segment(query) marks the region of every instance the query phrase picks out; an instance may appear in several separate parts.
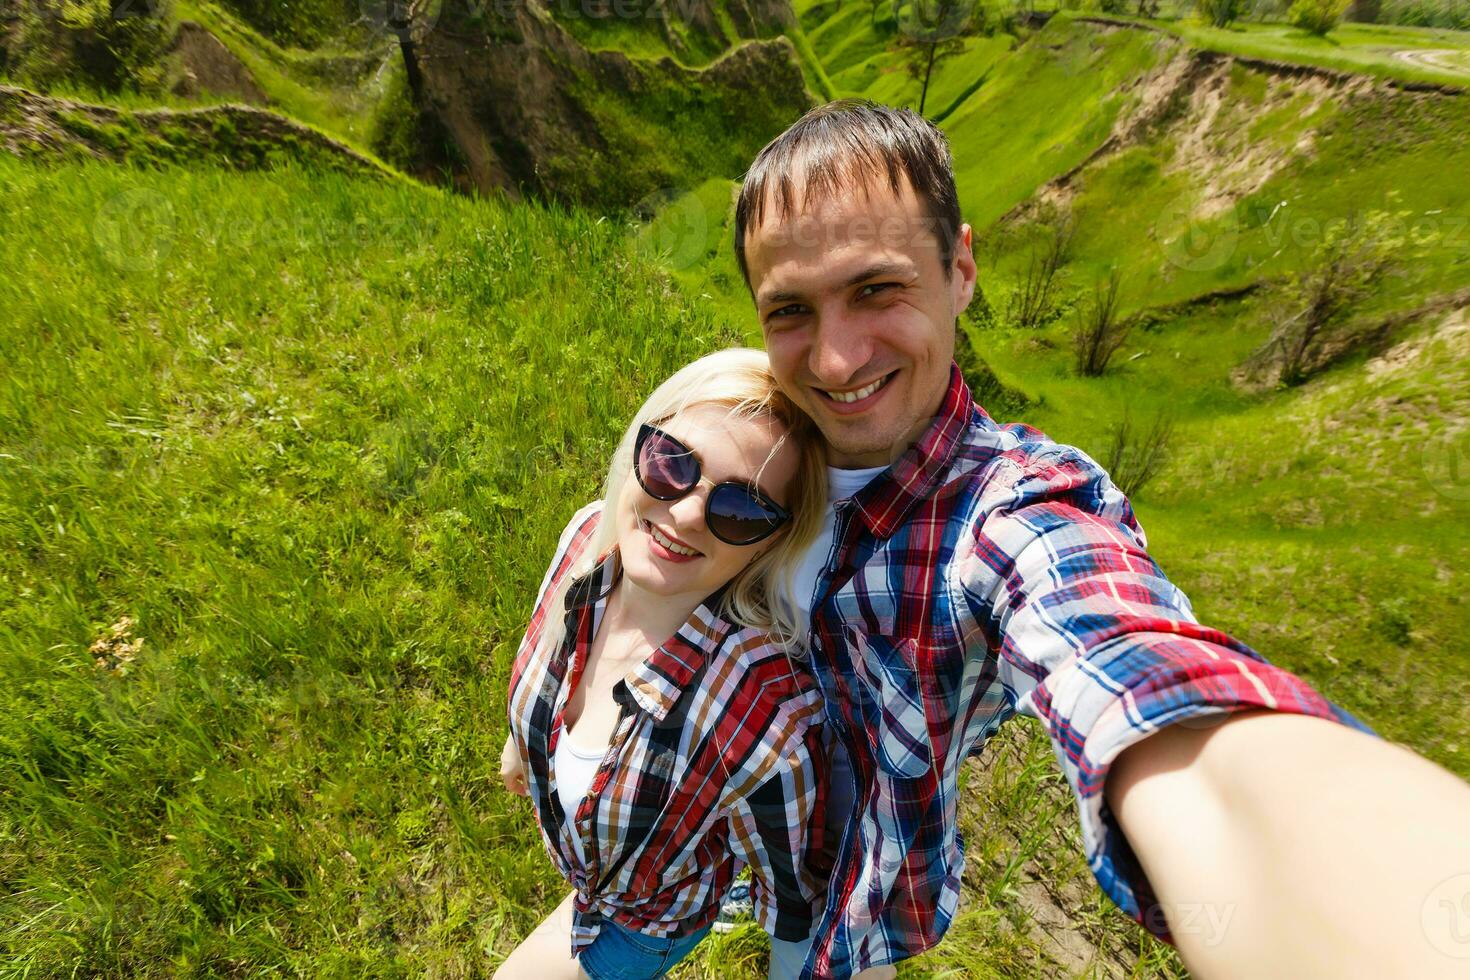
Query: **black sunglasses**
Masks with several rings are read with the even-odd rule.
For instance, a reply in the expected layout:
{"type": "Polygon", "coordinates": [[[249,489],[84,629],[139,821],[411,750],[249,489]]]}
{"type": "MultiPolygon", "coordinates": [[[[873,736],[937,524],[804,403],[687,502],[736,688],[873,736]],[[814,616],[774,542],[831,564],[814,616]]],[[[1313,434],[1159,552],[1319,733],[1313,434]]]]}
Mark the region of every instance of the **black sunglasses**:
{"type": "MultiPolygon", "coordinates": [[[[769,536],[791,519],[791,513],[771,499],[753,484],[734,481],[725,481],[714,485],[706,499],[705,516],[706,525],[714,536],[725,543],[739,546],[753,544],[769,536]]],[[[699,460],[688,447],[656,427],[646,423],[641,426],[635,446],[634,471],[640,485],[650,496],[663,501],[677,500],[691,493],[702,479],[699,460]]]]}

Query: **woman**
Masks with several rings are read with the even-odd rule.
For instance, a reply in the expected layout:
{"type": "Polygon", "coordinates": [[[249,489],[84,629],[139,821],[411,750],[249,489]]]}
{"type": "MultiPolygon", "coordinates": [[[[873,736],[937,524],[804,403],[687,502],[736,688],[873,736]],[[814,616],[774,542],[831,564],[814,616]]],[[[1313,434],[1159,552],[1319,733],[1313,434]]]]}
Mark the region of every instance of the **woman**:
{"type": "Polygon", "coordinates": [[[506,960],[497,975],[517,979],[660,977],[707,934],[733,877],[749,865],[756,917],[775,939],[800,941],[810,930],[826,879],[822,853],[821,702],[815,684],[792,660],[806,631],[774,596],[819,525],[825,497],[822,451],[816,432],[775,386],[764,352],[729,350],[701,358],[662,384],[638,411],[612,458],[603,500],[581,509],[563,532],[513,668],[502,775],[509,790],[531,796],[547,851],[574,891],[506,960]]]}

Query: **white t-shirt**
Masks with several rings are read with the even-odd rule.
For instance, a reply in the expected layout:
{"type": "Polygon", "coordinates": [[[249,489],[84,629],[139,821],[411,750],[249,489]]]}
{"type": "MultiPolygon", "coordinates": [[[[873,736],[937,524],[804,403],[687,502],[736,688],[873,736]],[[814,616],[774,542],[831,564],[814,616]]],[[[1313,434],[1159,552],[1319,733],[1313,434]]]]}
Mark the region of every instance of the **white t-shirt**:
{"type": "Polygon", "coordinates": [[[805,621],[809,623],[817,580],[829,559],[835,532],[835,504],[856,494],[875,478],[886,470],[886,466],[861,469],[842,469],[828,466],[828,502],[820,531],[798,564],[794,577],[795,596],[793,604],[800,610],[805,621]]]}

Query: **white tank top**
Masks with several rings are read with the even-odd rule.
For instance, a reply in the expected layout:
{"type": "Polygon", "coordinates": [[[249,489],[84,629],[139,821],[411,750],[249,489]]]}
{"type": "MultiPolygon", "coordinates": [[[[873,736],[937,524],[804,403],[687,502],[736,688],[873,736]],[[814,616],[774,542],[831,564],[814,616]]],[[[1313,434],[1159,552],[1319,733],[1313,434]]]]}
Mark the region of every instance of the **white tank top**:
{"type": "Polygon", "coordinates": [[[575,744],[569,732],[564,729],[561,733],[554,755],[553,764],[558,793],[579,859],[585,864],[580,838],[574,824],[576,812],[586,795],[606,753],[606,748],[590,752],[575,744]]]}

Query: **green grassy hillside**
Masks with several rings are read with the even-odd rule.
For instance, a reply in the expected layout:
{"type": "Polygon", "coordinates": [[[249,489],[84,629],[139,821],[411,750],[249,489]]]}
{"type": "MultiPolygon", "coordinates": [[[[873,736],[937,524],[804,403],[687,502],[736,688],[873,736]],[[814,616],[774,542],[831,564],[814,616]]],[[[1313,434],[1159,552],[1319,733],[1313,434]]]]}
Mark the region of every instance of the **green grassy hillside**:
{"type": "Polygon", "coordinates": [[[522,803],[509,801],[496,779],[508,665],[554,538],[573,509],[593,497],[619,427],[651,385],[694,357],[733,339],[711,315],[666,290],[615,225],[586,214],[476,203],[419,188],[301,172],[235,175],[204,169],[152,174],[99,165],[37,169],[0,156],[0,206],[12,218],[3,239],[0,342],[9,367],[0,383],[0,667],[8,680],[0,732],[0,827],[5,885],[0,907],[0,960],[33,976],[284,971],[312,976],[483,975],[562,893],[522,803]]]}
{"type": "MultiPolygon", "coordinates": [[[[471,199],[403,181],[335,173],[284,151],[257,174],[166,154],[119,164],[1,160],[0,309],[0,453],[0,723],[0,959],[6,975],[484,976],[563,895],[523,802],[506,797],[496,779],[508,664],[558,529],[595,491],[618,427],[653,383],[701,352],[758,337],[728,242],[733,181],[691,173],[688,194],[658,197],[652,222],[615,213],[471,199]]],[[[1235,61],[1193,45],[1313,65],[1309,45],[1284,30],[1250,27],[1218,42],[1186,24],[1155,31],[1060,17],[1041,30],[964,36],[935,68],[926,108],[950,136],[992,315],[961,321],[970,349],[1029,402],[1021,418],[1105,460],[1120,418],[1173,421],[1169,463],[1134,499],[1155,556],[1207,621],[1239,636],[1393,738],[1470,777],[1470,684],[1463,677],[1470,526],[1470,229],[1470,112],[1465,97],[1403,90],[1370,75],[1348,77],[1235,61]],[[1299,297],[1332,235],[1353,215],[1386,229],[1392,267],[1350,310],[1374,335],[1291,388],[1249,381],[1240,371],[1299,297]],[[1096,282],[1115,266],[1137,326],[1101,378],[1073,371],[1070,333],[1096,282]],[[1010,312],[1032,256],[1064,218],[1074,230],[1048,315],[1026,328],[1010,312]]],[[[1178,959],[1110,908],[1088,876],[1048,745],[1020,723],[965,772],[966,897],[946,943],[903,969],[903,976],[1183,976],[1178,959]]],[[[282,46],[219,7],[178,5],[229,44],[281,110],[355,146],[409,139],[396,64],[319,38],[310,51],[282,46]]],[[[862,3],[799,3],[791,34],[811,91],[916,103],[921,86],[894,20],[862,3]]],[[[1342,58],[1403,62],[1383,70],[1402,81],[1424,66],[1392,51],[1459,49],[1465,38],[1345,30],[1342,58]]],[[[765,943],[753,926],[705,944],[678,977],[763,976],[765,943]]],[[[700,65],[716,53],[615,24],[576,24],[583,42],[700,65]]],[[[134,93],[107,96],[136,109],[171,100],[134,93]]]]}

